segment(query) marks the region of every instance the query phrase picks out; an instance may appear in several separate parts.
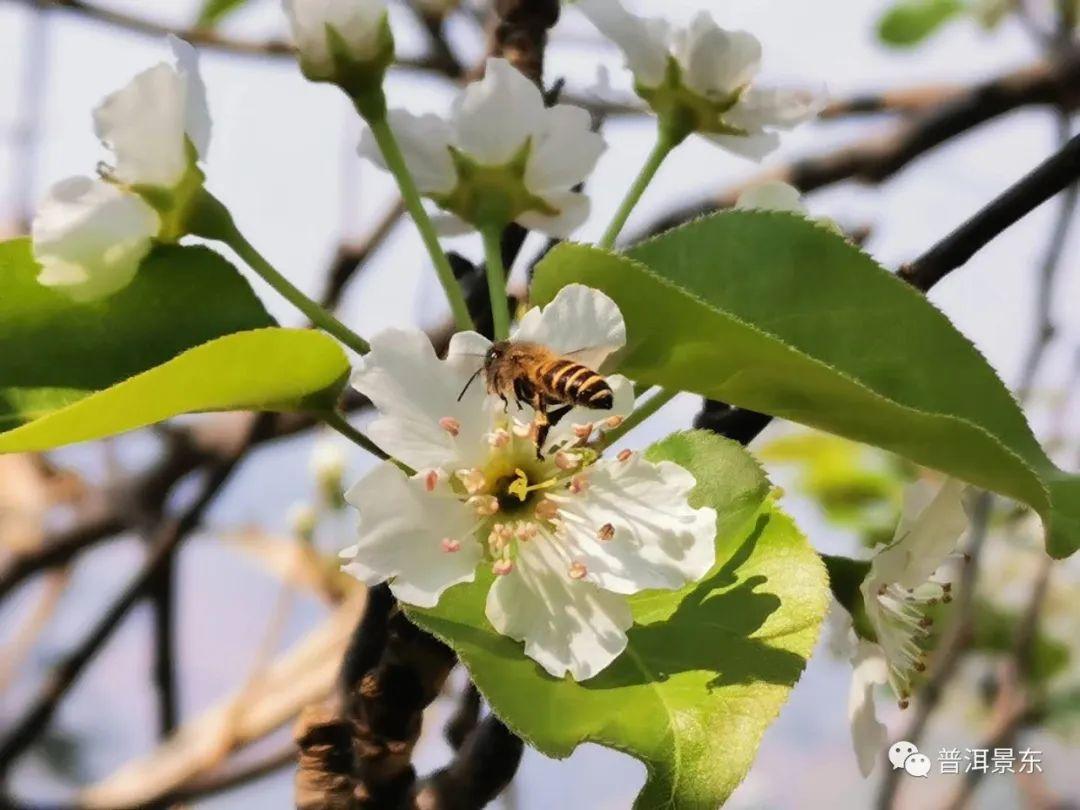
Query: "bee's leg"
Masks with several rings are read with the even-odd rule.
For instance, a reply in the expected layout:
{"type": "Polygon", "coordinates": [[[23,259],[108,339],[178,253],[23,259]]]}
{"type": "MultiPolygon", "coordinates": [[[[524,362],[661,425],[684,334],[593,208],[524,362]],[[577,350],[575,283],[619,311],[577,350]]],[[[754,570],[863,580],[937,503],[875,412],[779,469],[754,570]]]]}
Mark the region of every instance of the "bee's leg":
{"type": "Polygon", "coordinates": [[[566,405],[551,411],[547,414],[549,423],[553,427],[557,425],[573,407],[572,405],[566,405]]]}
{"type": "Polygon", "coordinates": [[[515,402],[519,411],[522,409],[522,402],[532,402],[534,395],[531,385],[525,380],[520,378],[515,380],[514,385],[514,394],[515,402]]]}
{"type": "Polygon", "coordinates": [[[539,394],[534,394],[531,404],[535,411],[535,414],[532,427],[532,437],[536,447],[537,459],[544,460],[543,449],[550,427],[550,423],[548,415],[546,411],[544,397],[539,394]]]}
{"type": "Polygon", "coordinates": [[[509,403],[508,399],[504,394],[500,393],[499,396],[503,404],[504,408],[504,413],[508,412],[509,407],[509,403]]]}

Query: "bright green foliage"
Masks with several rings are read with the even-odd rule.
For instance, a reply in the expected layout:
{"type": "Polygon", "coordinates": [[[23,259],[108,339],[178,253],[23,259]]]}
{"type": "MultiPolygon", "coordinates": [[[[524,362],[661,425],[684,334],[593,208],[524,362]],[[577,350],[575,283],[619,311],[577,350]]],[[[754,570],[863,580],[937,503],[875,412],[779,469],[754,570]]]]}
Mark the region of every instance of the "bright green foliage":
{"type": "Polygon", "coordinates": [[[563,285],[579,282],[601,289],[615,300],[627,321],[629,340],[619,359],[619,371],[641,382],[688,391],[782,417],[889,450],[913,461],[1029,504],[1040,514],[1048,530],[1047,550],[1061,558],[1080,547],[1080,480],[1055,468],[1037,442],[1012,396],[980,354],[927,299],[835,233],[787,213],[732,211],[701,219],[635,247],[625,256],[567,243],[554,249],[537,269],[532,290],[537,303],[547,303],[563,285]]]}
{"type": "Polygon", "coordinates": [[[250,0],[203,0],[197,19],[196,26],[202,28],[212,28],[224,19],[247,4],[250,0]]]}
{"type": "Polygon", "coordinates": [[[941,26],[964,11],[965,5],[959,0],[899,0],[890,7],[878,22],[878,34],[881,41],[892,46],[907,47],[917,44],[932,34],[941,26]]]}
{"type": "Polygon", "coordinates": [[[636,804],[638,808],[713,808],[719,806],[746,775],[766,727],[774,720],[813,648],[827,605],[827,585],[823,564],[788,518],[772,506],[767,481],[751,457],[738,445],[703,432],[673,434],[647,451],[650,460],[670,459],[691,471],[699,482],[690,503],[713,506],[718,512],[717,565],[704,580],[675,592],[652,591],[629,598],[635,618],[626,652],[602,673],[583,683],[552,678],[523,654],[522,645],[493,631],[483,614],[490,573],[448,591],[434,610],[409,610],[413,620],[454,647],[497,714],[532,745],[550,756],[567,757],[581,742],[592,741],[629,753],[645,762],[650,776],[636,804]]]}
{"type": "Polygon", "coordinates": [[[0,244],[0,431],[0,452],[43,449],[129,430],[188,411],[262,407],[291,408],[313,406],[312,398],[332,399],[349,367],[338,345],[325,336],[294,330],[269,329],[274,323],[244,278],[221,257],[205,248],[161,246],[148,257],[130,286],[105,300],[79,304],[36,282],[37,268],[26,239],[0,244]]]}

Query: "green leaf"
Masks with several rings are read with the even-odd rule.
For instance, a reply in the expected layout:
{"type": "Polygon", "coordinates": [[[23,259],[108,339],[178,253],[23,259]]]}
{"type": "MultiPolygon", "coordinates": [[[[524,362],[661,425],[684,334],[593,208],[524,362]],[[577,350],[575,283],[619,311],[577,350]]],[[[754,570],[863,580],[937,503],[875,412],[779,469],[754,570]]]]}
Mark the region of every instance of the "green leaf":
{"type": "Polygon", "coordinates": [[[1030,505],[1044,519],[1049,553],[1061,558],[1080,548],[1080,479],[1057,469],[1039,446],[1011,394],[971,343],[928,300],[836,234],[793,214],[733,211],[704,218],[635,247],[625,256],[575,244],[560,244],[538,266],[532,290],[536,303],[547,303],[563,285],[578,282],[601,289],[616,301],[627,322],[629,340],[619,359],[619,371],[639,381],[692,392],[795,421],[876,446],[1030,505]]]}
{"type": "Polygon", "coordinates": [[[163,364],[0,435],[0,453],[34,451],[95,439],[143,427],[184,413],[229,410],[324,410],[330,407],[350,369],[343,351],[331,337],[311,330],[271,328],[228,335],[192,349],[163,364]]]}
{"type": "Polygon", "coordinates": [[[964,9],[964,4],[958,0],[901,0],[889,8],[878,22],[878,36],[884,43],[899,47],[907,47],[917,44],[932,34],[946,22],[960,14],[964,9]]]}
{"type": "Polygon", "coordinates": [[[187,411],[254,407],[303,408],[334,398],[348,365],[339,347],[325,335],[267,328],[275,324],[244,278],[218,254],[200,247],[159,246],[146,260],[130,286],[104,301],[80,304],[36,282],[37,269],[27,239],[0,244],[0,432],[0,452],[42,449],[131,429],[187,411]],[[237,332],[235,340],[217,340],[237,332]]]}
{"type": "Polygon", "coordinates": [[[690,502],[714,507],[718,512],[717,565],[702,581],[675,592],[651,591],[629,598],[636,622],[629,632],[628,650],[607,669],[586,682],[554,679],[523,654],[521,645],[494,632],[483,615],[490,573],[447,592],[434,610],[409,609],[413,620],[454,647],[498,716],[532,745],[549,756],[566,757],[581,743],[589,740],[630,754],[645,762],[649,778],[635,805],[639,808],[714,808],[721,804],[745,776],[765,730],[779,712],[813,648],[827,605],[827,586],[823,564],[788,518],[774,508],[768,497],[769,485],[754,461],[740,446],[704,432],[675,434],[648,450],[650,460],[670,459],[690,470],[699,482],[690,502]]]}
{"type": "Polygon", "coordinates": [[[250,0],[204,0],[197,18],[196,27],[201,28],[211,28],[220,23],[223,19],[247,4],[250,0]]]}

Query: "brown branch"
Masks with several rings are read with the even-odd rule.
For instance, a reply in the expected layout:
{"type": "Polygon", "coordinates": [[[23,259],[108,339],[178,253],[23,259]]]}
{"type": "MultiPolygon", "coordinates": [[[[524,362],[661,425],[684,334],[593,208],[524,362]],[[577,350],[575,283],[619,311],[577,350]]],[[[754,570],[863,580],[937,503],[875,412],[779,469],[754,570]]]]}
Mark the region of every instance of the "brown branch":
{"type": "Polygon", "coordinates": [[[348,284],[352,281],[358,271],[364,264],[383,244],[406,213],[403,202],[399,197],[385,212],[365,239],[358,244],[342,243],[339,247],[327,273],[326,288],[320,299],[320,304],[327,309],[336,309],[348,284]]]}

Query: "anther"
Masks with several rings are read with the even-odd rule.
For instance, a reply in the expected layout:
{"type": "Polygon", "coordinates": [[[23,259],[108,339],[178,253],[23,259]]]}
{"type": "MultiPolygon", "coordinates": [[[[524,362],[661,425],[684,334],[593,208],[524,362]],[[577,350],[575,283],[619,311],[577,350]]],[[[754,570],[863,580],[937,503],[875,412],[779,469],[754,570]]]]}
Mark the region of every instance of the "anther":
{"type": "Polygon", "coordinates": [[[439,472],[436,470],[430,470],[425,474],[424,481],[425,488],[427,492],[433,492],[437,485],[439,480],[439,472]]]}
{"type": "Polygon", "coordinates": [[[450,537],[444,537],[441,542],[442,550],[448,553],[453,553],[459,551],[461,547],[460,542],[450,537]]]}
{"type": "Polygon", "coordinates": [[[580,494],[588,489],[588,480],[584,475],[578,474],[572,478],[568,487],[570,492],[574,494],[580,494]]]}
{"type": "Polygon", "coordinates": [[[545,520],[550,520],[556,517],[559,511],[557,505],[552,501],[545,498],[538,503],[535,509],[535,513],[536,517],[545,520]]]}
{"type": "Polygon", "coordinates": [[[631,450],[627,448],[619,452],[617,456],[617,461],[624,463],[628,461],[632,458],[633,454],[631,450]]]}
{"type": "Polygon", "coordinates": [[[490,495],[475,495],[467,500],[467,502],[479,516],[490,516],[496,514],[499,510],[499,503],[497,497],[490,495]]]}
{"type": "Polygon", "coordinates": [[[464,469],[456,471],[456,476],[460,481],[470,495],[474,495],[482,490],[486,484],[485,476],[481,470],[474,468],[472,469],[464,469]]]}
{"type": "Polygon", "coordinates": [[[495,448],[502,448],[507,446],[511,440],[511,436],[509,432],[504,429],[500,428],[486,436],[489,445],[495,448]]]}
{"type": "Polygon", "coordinates": [[[492,566],[492,572],[498,576],[504,576],[512,572],[514,565],[513,561],[508,559],[497,559],[492,566]]]}
{"type": "Polygon", "coordinates": [[[439,419],[438,423],[440,427],[452,436],[456,437],[459,435],[461,427],[460,422],[456,419],[450,416],[446,416],[439,419]]]}
{"type": "Polygon", "coordinates": [[[512,434],[520,438],[527,438],[532,434],[532,423],[524,423],[515,421],[511,428],[512,434]]]}
{"type": "Polygon", "coordinates": [[[598,531],[597,535],[599,540],[604,541],[609,541],[613,539],[615,532],[614,526],[610,523],[605,523],[598,531]]]}
{"type": "Polygon", "coordinates": [[[587,568],[582,562],[574,562],[569,566],[568,575],[571,579],[578,580],[582,580],[587,574],[587,568]]]}
{"type": "Polygon", "coordinates": [[[575,437],[582,441],[587,441],[591,435],[593,430],[593,426],[592,423],[578,423],[571,426],[575,437]]]}
{"type": "Polygon", "coordinates": [[[614,429],[620,426],[624,422],[624,417],[619,415],[613,415],[604,420],[604,426],[608,429],[614,429]]]}
{"type": "Polygon", "coordinates": [[[555,454],[554,459],[556,466],[563,471],[568,471],[578,466],[580,462],[580,457],[575,454],[571,454],[561,450],[555,454]]]}

